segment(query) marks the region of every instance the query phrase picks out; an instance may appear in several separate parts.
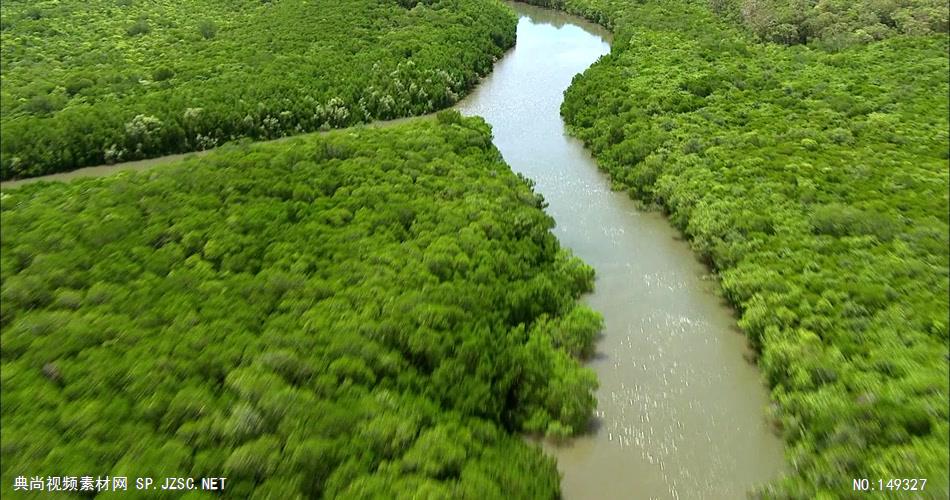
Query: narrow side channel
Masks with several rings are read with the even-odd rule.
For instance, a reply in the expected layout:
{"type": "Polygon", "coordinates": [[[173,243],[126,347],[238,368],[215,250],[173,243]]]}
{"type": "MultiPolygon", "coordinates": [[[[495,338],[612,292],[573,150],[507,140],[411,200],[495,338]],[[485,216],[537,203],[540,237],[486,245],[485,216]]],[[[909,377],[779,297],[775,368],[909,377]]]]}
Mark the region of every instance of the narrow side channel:
{"type": "Polygon", "coordinates": [[[771,433],[763,414],[769,398],[755,367],[745,361],[746,343],[730,311],[719,299],[705,269],[667,221],[657,214],[639,211],[625,193],[611,192],[608,181],[580,142],[567,135],[558,110],[571,79],[609,51],[610,33],[579,18],[522,4],[511,4],[520,16],[517,44],[478,88],[457,106],[464,114],[481,115],[494,126],[495,142],[512,168],[532,179],[549,204],[548,212],[557,220],[556,236],[598,272],[596,290],[586,301],[606,317],[605,335],[591,364],[601,383],[595,432],[552,450],[561,465],[564,498],[743,498],[748,490],[779,475],[783,465],[783,443],[771,433]]]}

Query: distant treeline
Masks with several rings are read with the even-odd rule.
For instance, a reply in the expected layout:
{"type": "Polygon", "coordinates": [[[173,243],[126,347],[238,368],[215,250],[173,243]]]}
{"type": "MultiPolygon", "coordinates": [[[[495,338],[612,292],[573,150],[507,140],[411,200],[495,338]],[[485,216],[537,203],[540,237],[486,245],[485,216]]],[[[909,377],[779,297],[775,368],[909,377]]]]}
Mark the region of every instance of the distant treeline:
{"type": "Polygon", "coordinates": [[[755,2],[577,0],[543,2],[602,22],[615,30],[613,51],[572,83],[561,111],[572,132],[586,142],[620,190],[665,210],[721,278],[723,293],[741,313],[741,325],[760,354],[759,363],[774,397],[773,416],[788,443],[789,476],[765,489],[769,498],[847,497],[854,494],[850,478],[928,478],[924,497],[948,497],[948,260],[950,256],[948,221],[948,91],[948,48],[946,2],[755,2]],[[792,12],[804,13],[795,29],[806,35],[780,40],[794,45],[764,43],[776,38],[758,28],[757,19],[781,28],[792,12]],[[739,7],[744,16],[730,16],[728,6],[739,7]]]}
{"type": "Polygon", "coordinates": [[[592,286],[594,271],[559,247],[541,197],[503,163],[483,120],[463,119],[454,110],[432,119],[385,129],[359,129],[251,146],[229,146],[201,158],[144,172],[74,182],[32,184],[0,195],[0,234],[3,490],[9,494],[15,475],[227,477],[226,498],[558,498],[559,479],[554,460],[518,436],[524,432],[563,437],[585,429],[594,403],[595,376],[577,361],[590,352],[602,318],[574,300],[592,286]]]}
{"type": "Polygon", "coordinates": [[[516,20],[511,11],[496,0],[371,1],[367,0],[286,0],[263,2],[259,0],[154,2],[135,0],[66,0],[31,2],[5,2],[0,17],[3,85],[0,91],[0,179],[37,176],[87,166],[206,149],[240,137],[266,139],[375,120],[423,114],[447,107],[464,95],[514,41],[516,20]]]}
{"type": "Polygon", "coordinates": [[[723,16],[740,22],[762,40],[788,44],[794,44],[815,42],[827,49],[836,50],[852,45],[878,40],[901,34],[912,35],[925,35],[946,33],[948,29],[948,3],[944,0],[724,0],[708,0],[714,11],[723,16]]]}

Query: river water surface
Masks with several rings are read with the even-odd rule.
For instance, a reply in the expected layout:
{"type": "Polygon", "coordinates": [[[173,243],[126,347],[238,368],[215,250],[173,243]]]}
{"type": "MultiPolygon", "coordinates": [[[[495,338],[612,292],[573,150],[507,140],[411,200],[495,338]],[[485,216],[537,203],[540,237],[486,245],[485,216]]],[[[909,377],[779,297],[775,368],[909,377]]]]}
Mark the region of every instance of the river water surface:
{"type": "Polygon", "coordinates": [[[495,65],[494,71],[458,107],[463,114],[483,116],[493,127],[495,143],[513,169],[534,180],[557,224],[555,232],[561,243],[597,270],[596,290],[585,301],[605,316],[606,329],[590,366],[600,378],[596,430],[561,447],[547,446],[557,458],[563,475],[562,488],[565,499],[622,499],[683,498],[742,499],[751,487],[777,477],[782,472],[783,443],[769,431],[763,412],[769,401],[756,368],[745,361],[746,341],[737,328],[731,312],[715,294],[715,284],[705,278],[707,271],[662,215],[638,210],[625,193],[612,192],[608,181],[580,142],[567,135],[558,110],[571,79],[609,51],[609,32],[578,18],[521,4],[510,4],[520,14],[516,47],[495,65]]]}

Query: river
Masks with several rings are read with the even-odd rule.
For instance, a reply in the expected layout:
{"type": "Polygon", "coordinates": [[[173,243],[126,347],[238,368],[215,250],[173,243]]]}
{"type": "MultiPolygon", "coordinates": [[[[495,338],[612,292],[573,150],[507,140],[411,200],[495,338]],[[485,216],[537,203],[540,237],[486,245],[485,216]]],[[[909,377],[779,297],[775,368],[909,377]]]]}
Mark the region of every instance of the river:
{"type": "Polygon", "coordinates": [[[580,142],[568,136],[558,110],[571,79],[610,50],[608,31],[575,17],[522,4],[510,4],[520,16],[516,47],[495,65],[494,71],[457,107],[464,115],[482,115],[493,127],[495,143],[513,169],[534,180],[557,224],[555,232],[561,242],[597,270],[596,290],[584,300],[604,315],[606,327],[596,355],[589,365],[599,376],[597,421],[592,433],[560,446],[546,446],[558,459],[565,499],[624,499],[679,498],[740,499],[754,486],[777,477],[783,469],[783,443],[771,432],[764,416],[769,400],[757,369],[745,360],[748,349],[731,311],[716,295],[716,285],[686,243],[661,215],[639,210],[625,193],[611,192],[610,183],[580,142]]]}
{"type": "MultiPolygon", "coordinates": [[[[626,194],[611,191],[609,182],[580,142],[568,136],[558,110],[571,79],[609,51],[610,34],[602,28],[570,15],[512,2],[519,17],[517,45],[495,65],[494,71],[457,107],[463,114],[483,116],[493,127],[495,143],[513,169],[534,180],[557,224],[555,232],[561,243],[597,270],[596,290],[584,300],[605,316],[606,327],[596,355],[588,364],[599,375],[598,408],[592,431],[561,446],[545,445],[559,462],[565,499],[621,499],[680,498],[739,499],[754,486],[779,476],[783,466],[783,444],[770,431],[763,414],[769,399],[755,367],[745,361],[746,343],[730,311],[717,296],[715,283],[707,279],[708,270],[696,260],[689,247],[661,215],[639,210],[626,194]]],[[[4,189],[39,180],[66,180],[157,167],[187,155],[171,156],[2,183],[4,189]]]]}

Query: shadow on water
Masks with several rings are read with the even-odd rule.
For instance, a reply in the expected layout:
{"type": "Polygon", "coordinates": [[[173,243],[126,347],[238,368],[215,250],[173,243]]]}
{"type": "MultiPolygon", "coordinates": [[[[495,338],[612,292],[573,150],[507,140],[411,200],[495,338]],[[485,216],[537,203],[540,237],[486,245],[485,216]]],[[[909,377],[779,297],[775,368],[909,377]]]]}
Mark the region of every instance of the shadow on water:
{"type": "Polygon", "coordinates": [[[582,19],[575,16],[571,16],[555,10],[522,3],[507,2],[521,16],[527,16],[533,24],[541,26],[548,26],[558,29],[566,27],[580,27],[588,33],[597,36],[608,43],[612,43],[613,39],[613,34],[608,30],[601,26],[582,19]]]}

